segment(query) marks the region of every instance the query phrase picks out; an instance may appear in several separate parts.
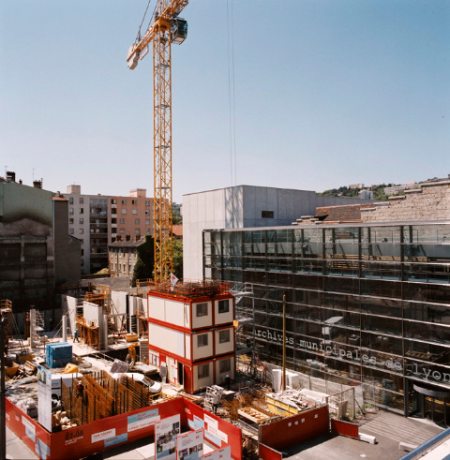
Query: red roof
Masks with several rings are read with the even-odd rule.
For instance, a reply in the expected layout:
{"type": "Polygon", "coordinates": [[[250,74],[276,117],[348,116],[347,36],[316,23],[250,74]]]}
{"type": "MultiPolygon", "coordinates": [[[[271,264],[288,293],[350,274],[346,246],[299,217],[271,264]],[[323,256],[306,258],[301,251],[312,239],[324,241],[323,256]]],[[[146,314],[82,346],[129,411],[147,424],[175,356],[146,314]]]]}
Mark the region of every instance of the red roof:
{"type": "Polygon", "coordinates": [[[183,236],[183,225],[173,225],[172,228],[172,232],[175,237],[182,238],[183,236]]]}
{"type": "Polygon", "coordinates": [[[356,221],[361,220],[361,208],[370,208],[374,206],[373,203],[364,203],[366,204],[361,204],[345,205],[335,206],[317,207],[316,210],[315,217],[322,221],[344,222],[347,221],[356,221]]]}

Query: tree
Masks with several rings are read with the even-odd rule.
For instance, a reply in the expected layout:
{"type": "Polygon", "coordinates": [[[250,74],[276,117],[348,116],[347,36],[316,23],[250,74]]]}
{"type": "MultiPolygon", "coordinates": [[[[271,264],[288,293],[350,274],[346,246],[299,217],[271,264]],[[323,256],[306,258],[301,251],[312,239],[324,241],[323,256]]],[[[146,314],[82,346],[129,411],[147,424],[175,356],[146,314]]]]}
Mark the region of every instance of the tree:
{"type": "Polygon", "coordinates": [[[136,286],[136,280],[145,279],[153,279],[154,277],[153,273],[154,269],[154,238],[150,235],[145,235],[145,242],[137,247],[137,259],[136,263],[134,267],[133,276],[131,282],[133,287],[136,286]]]}
{"type": "Polygon", "coordinates": [[[183,241],[180,239],[174,239],[173,242],[173,270],[174,274],[177,278],[182,279],[183,277],[183,241]]]}
{"type": "Polygon", "coordinates": [[[173,223],[173,225],[178,225],[182,224],[182,220],[181,216],[177,215],[174,215],[172,219],[173,223]]]}

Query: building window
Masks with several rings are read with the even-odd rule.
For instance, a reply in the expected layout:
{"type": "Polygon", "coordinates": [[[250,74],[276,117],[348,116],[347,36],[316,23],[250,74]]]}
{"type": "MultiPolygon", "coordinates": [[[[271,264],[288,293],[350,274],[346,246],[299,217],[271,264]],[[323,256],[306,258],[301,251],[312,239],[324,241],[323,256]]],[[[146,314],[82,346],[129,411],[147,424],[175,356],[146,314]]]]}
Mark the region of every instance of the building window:
{"type": "Polygon", "coordinates": [[[137,200],[132,200],[132,205],[137,205],[137,200]]]}
{"type": "Polygon", "coordinates": [[[74,208],[69,208],[69,214],[72,215],[74,214],[74,208]]]}
{"type": "Polygon", "coordinates": [[[150,215],[150,211],[146,210],[145,211],[145,215],[149,216],[150,215]]]}
{"type": "Polygon", "coordinates": [[[84,229],[82,228],[79,229],[79,234],[84,234],[84,229]]]}
{"type": "Polygon", "coordinates": [[[79,212],[80,214],[84,214],[84,208],[80,208],[79,212]]]}
{"type": "Polygon", "coordinates": [[[145,206],[150,206],[150,201],[148,200],[145,201],[145,206]]]}
{"type": "Polygon", "coordinates": [[[117,224],[117,219],[116,218],[112,218],[111,221],[112,224],[117,224]]]}
{"type": "Polygon", "coordinates": [[[74,204],[74,200],[73,197],[70,197],[69,200],[69,204],[72,205],[74,204]]]}
{"type": "Polygon", "coordinates": [[[132,214],[137,214],[138,213],[137,209],[132,209],[132,214]]]}
{"type": "Polygon", "coordinates": [[[151,234],[151,229],[149,228],[146,229],[146,234],[151,234]]]}
{"type": "Polygon", "coordinates": [[[146,219],[145,222],[146,225],[150,225],[150,219],[146,219]]]}
{"type": "Polygon", "coordinates": [[[120,219],[120,224],[124,224],[125,223],[125,219],[123,218],[120,219]]]}
{"type": "Polygon", "coordinates": [[[219,361],[219,371],[222,375],[222,373],[230,372],[231,368],[231,361],[230,359],[227,359],[219,361]]]}
{"type": "Polygon", "coordinates": [[[272,211],[262,211],[261,214],[261,218],[274,218],[274,212],[272,211]]]}
{"type": "Polygon", "coordinates": [[[79,218],[79,224],[82,225],[84,224],[84,218],[79,218]]]}
{"type": "Polygon", "coordinates": [[[72,228],[69,229],[69,234],[72,235],[74,234],[74,229],[72,228]]]}
{"type": "Polygon", "coordinates": [[[125,229],[124,228],[120,228],[119,231],[119,233],[123,234],[124,232],[125,234],[125,229]]]}
{"type": "Polygon", "coordinates": [[[122,203],[121,201],[122,205],[126,205],[127,203],[128,202],[124,199],[122,199],[122,203]]]}
{"type": "Polygon", "coordinates": [[[115,199],[111,199],[111,204],[117,204],[117,200],[115,199]]]}
{"type": "Polygon", "coordinates": [[[84,199],[85,198],[81,197],[79,199],[79,204],[84,204],[84,199]]]}
{"type": "Polygon", "coordinates": [[[136,219],[135,220],[135,224],[140,224],[140,219],[138,218],[136,219]]]}
{"type": "Polygon", "coordinates": [[[230,329],[225,329],[227,330],[223,330],[219,331],[219,343],[225,343],[230,342],[230,329]]]}
{"type": "Polygon", "coordinates": [[[198,317],[207,316],[208,314],[208,304],[206,303],[200,303],[196,305],[196,316],[198,317]]]}
{"type": "Polygon", "coordinates": [[[228,299],[226,300],[220,300],[218,303],[218,313],[220,314],[224,313],[228,313],[230,310],[229,304],[229,300],[228,299]]]}
{"type": "Polygon", "coordinates": [[[198,365],[198,379],[201,379],[209,377],[209,364],[198,365]]]}
{"type": "Polygon", "coordinates": [[[122,214],[127,214],[127,210],[126,209],[122,209],[121,213],[122,211],[122,214]]]}
{"type": "Polygon", "coordinates": [[[139,228],[135,228],[135,232],[136,234],[140,234],[140,229],[139,228]]]}
{"type": "Polygon", "coordinates": [[[208,335],[207,333],[205,334],[201,334],[197,335],[197,347],[201,347],[208,346],[208,335]]]}
{"type": "Polygon", "coordinates": [[[69,224],[73,224],[74,223],[74,219],[73,218],[69,218],[69,224]]]}

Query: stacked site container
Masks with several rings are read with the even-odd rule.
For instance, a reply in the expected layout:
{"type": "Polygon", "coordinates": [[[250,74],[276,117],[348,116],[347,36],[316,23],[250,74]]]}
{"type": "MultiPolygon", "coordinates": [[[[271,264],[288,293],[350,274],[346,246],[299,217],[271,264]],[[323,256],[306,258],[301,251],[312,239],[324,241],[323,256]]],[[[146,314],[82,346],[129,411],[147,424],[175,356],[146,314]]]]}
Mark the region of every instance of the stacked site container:
{"type": "Polygon", "coordinates": [[[65,367],[67,364],[72,362],[72,346],[66,342],[61,342],[57,343],[52,343],[47,345],[46,350],[46,364],[51,368],[58,368],[65,367]]]}

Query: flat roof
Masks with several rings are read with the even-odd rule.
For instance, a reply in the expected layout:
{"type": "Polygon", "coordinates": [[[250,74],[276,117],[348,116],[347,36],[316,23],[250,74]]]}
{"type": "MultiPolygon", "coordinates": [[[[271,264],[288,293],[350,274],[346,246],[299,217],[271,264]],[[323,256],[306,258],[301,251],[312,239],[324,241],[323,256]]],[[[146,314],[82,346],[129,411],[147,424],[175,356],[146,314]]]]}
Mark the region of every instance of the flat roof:
{"type": "Polygon", "coordinates": [[[434,225],[450,225],[450,220],[444,220],[412,221],[400,221],[378,222],[344,222],[336,223],[320,222],[313,224],[288,225],[284,226],[245,227],[230,229],[219,228],[215,229],[205,229],[202,231],[225,231],[229,232],[246,231],[280,230],[294,229],[313,229],[351,227],[355,228],[382,227],[421,225],[429,226],[434,225]]]}

